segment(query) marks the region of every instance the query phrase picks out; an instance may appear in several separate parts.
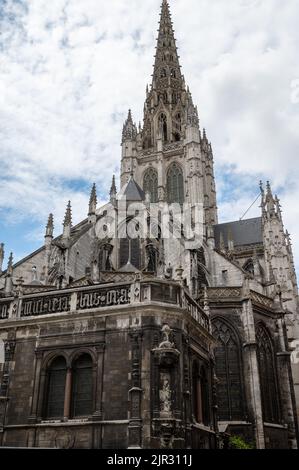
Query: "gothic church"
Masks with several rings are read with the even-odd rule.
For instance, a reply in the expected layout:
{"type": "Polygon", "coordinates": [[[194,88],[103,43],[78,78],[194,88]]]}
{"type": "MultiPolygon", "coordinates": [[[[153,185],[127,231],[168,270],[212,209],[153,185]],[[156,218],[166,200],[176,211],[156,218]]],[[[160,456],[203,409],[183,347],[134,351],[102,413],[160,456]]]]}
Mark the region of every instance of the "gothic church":
{"type": "Polygon", "coordinates": [[[212,148],[205,131],[200,129],[198,112],[181,71],[168,2],[163,0],[152,83],[146,92],[143,126],[136,127],[130,111],[122,132],[121,187],[118,193],[113,176],[109,203],[97,208],[96,186],[92,188],[86,219],[73,227],[71,202],[67,207],[61,235],[54,237],[54,222],[51,213],[46,228],[44,246],[15,264],[10,254],[7,270],[3,270],[4,246],[0,245],[0,446],[11,447],[134,449],[142,448],[211,449],[224,446],[226,436],[239,436],[257,448],[297,448],[298,439],[299,367],[292,346],[299,337],[298,291],[290,237],[284,228],[279,200],[272,192],[270,184],[261,185],[261,217],[219,225],[212,148]],[[161,210],[151,219],[149,215],[151,205],[158,207],[191,207],[191,227],[197,236],[191,241],[182,233],[171,210],[167,225],[169,236],[162,235],[161,210]],[[135,217],[143,219],[148,230],[143,232],[135,217]]]}

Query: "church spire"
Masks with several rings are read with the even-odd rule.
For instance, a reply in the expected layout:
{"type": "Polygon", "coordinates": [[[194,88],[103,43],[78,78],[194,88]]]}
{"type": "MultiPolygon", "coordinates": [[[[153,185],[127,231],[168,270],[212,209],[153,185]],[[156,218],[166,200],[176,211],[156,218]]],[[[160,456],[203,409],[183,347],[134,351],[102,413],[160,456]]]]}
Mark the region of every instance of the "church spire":
{"type": "Polygon", "coordinates": [[[160,148],[166,143],[183,141],[185,137],[185,131],[188,119],[189,125],[198,125],[198,119],[197,112],[192,105],[192,98],[190,93],[187,93],[184,79],[181,70],[172,21],[168,2],[164,0],[162,3],[157,42],[151,90],[149,92],[147,88],[144,110],[144,123],[141,135],[141,142],[143,149],[156,148],[160,148]]]}
{"type": "Polygon", "coordinates": [[[159,29],[155,59],[153,79],[153,88],[160,88],[163,83],[165,88],[172,84],[171,82],[172,79],[182,82],[183,78],[181,73],[173,27],[169,6],[167,1],[163,0],[161,10],[159,29]]]}

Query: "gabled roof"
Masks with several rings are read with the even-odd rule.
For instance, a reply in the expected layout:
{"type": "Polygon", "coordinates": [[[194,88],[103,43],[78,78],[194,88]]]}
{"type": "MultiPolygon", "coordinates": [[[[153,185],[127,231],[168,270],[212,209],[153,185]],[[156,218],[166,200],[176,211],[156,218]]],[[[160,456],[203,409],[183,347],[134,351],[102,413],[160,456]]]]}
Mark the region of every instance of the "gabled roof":
{"type": "Polygon", "coordinates": [[[234,243],[234,247],[238,247],[263,243],[262,224],[262,217],[220,224],[214,226],[215,244],[217,249],[221,248],[220,247],[221,233],[222,235],[225,247],[228,247],[228,239],[231,237],[234,243]]]}
{"type": "Polygon", "coordinates": [[[136,182],[132,176],[131,176],[129,181],[123,187],[118,194],[117,199],[127,198],[126,199],[127,201],[132,202],[140,202],[145,200],[145,194],[143,190],[141,188],[136,182]]]}

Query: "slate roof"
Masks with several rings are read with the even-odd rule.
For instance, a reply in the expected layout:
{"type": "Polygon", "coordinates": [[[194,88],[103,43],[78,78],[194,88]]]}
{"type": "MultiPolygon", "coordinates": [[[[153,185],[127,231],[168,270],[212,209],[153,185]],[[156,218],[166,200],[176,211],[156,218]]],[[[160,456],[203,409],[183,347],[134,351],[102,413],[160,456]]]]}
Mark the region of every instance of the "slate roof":
{"type": "Polygon", "coordinates": [[[133,177],[131,177],[127,184],[123,187],[119,193],[117,199],[121,199],[126,196],[126,200],[131,202],[138,201],[144,201],[145,199],[145,194],[143,190],[141,188],[136,182],[133,177]]]}
{"type": "Polygon", "coordinates": [[[230,232],[234,242],[234,246],[237,247],[245,246],[255,244],[263,244],[262,225],[262,218],[256,218],[232,222],[220,224],[214,226],[215,242],[217,250],[220,248],[220,234],[222,233],[225,245],[225,247],[228,247],[228,236],[229,232],[230,232]]]}

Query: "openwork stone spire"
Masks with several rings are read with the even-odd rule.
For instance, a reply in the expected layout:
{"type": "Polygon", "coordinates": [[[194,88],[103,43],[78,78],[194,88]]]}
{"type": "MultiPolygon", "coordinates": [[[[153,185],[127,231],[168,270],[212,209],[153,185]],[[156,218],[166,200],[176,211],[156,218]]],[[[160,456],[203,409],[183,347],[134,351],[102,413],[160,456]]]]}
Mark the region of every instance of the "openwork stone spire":
{"type": "Polygon", "coordinates": [[[181,73],[179,61],[171,16],[168,3],[167,1],[163,1],[160,18],[158,39],[153,78],[153,87],[159,89],[167,89],[170,84],[173,88],[182,87],[183,78],[181,73]]]}
{"type": "MultiPolygon", "coordinates": [[[[193,103],[191,93],[186,88],[184,78],[181,71],[175,37],[168,2],[163,0],[161,11],[156,50],[153,76],[151,88],[146,90],[146,99],[144,109],[144,124],[141,134],[141,138],[143,149],[157,148],[160,152],[162,141],[162,146],[167,143],[183,141],[186,136],[186,131],[187,127],[197,128],[197,134],[199,124],[198,113],[193,103]]],[[[195,134],[189,134],[189,140],[196,140],[195,134]]]]}

